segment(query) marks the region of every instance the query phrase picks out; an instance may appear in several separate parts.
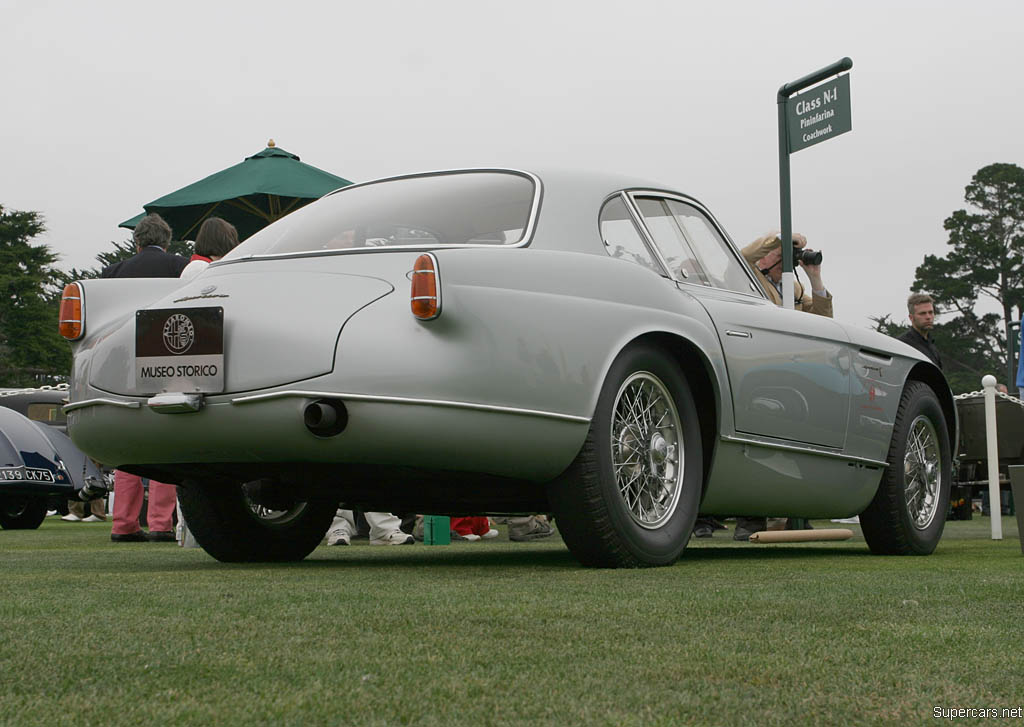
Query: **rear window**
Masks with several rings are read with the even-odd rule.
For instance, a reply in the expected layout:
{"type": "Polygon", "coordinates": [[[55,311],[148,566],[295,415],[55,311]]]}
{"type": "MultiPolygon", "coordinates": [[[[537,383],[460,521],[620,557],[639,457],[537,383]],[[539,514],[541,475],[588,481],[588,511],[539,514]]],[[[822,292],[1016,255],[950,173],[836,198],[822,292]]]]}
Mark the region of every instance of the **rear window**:
{"type": "Polygon", "coordinates": [[[345,188],[277,221],[239,245],[225,258],[360,248],[427,247],[470,245],[514,245],[523,241],[529,231],[537,193],[533,179],[515,172],[488,172],[451,173],[396,179],[345,188]]]}

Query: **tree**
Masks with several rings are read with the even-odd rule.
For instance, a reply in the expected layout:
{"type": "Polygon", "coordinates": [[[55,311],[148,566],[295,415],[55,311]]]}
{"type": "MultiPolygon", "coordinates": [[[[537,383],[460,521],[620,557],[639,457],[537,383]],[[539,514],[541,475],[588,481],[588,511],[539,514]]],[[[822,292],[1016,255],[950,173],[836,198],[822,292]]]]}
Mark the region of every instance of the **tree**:
{"type": "MultiPolygon", "coordinates": [[[[952,248],[945,257],[926,255],[923,264],[917,268],[912,290],[929,292],[936,300],[940,308],[964,315],[973,313],[980,298],[986,297],[997,303],[1002,313],[1003,330],[1000,334],[1001,348],[1005,350],[1005,333],[1010,323],[1021,319],[1024,302],[1024,169],[1014,164],[998,163],[981,168],[973,177],[965,192],[965,200],[973,210],[959,209],[945,220],[944,227],[949,233],[948,245],[952,248]]],[[[981,330],[965,332],[985,334],[981,330]]]]}
{"type": "Polygon", "coordinates": [[[53,278],[57,271],[52,267],[57,257],[46,245],[33,245],[30,241],[45,230],[43,218],[38,212],[6,211],[0,204],[0,321],[0,385],[18,387],[58,382],[70,372],[70,346],[59,334],[57,326],[58,305],[54,302],[53,278]]]}

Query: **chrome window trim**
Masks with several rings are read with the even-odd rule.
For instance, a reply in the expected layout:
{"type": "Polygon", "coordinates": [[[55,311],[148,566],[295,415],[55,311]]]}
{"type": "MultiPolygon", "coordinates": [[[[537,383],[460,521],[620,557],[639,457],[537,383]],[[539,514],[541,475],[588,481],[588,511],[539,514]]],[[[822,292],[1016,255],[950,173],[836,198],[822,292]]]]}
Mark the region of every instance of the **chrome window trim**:
{"type": "Polygon", "coordinates": [[[591,418],[554,412],[449,400],[419,399],[420,398],[361,394],[340,392],[300,390],[287,390],[232,398],[231,404],[240,405],[282,398],[330,398],[362,402],[385,403],[444,407],[488,412],[540,417],[576,423],[589,424],[591,418]]]}
{"type": "Polygon", "coordinates": [[[824,450],[796,444],[786,444],[737,435],[721,435],[722,441],[751,445],[766,448],[839,459],[874,467],[887,468],[889,463],[857,456],[845,454],[841,452],[824,450]]]}
{"type": "Polygon", "coordinates": [[[663,276],[675,282],[676,278],[672,274],[669,266],[660,249],[656,244],[651,234],[646,225],[643,221],[643,217],[635,201],[625,189],[619,193],[625,201],[627,209],[633,217],[634,224],[640,230],[642,238],[653,252],[655,258],[661,267],[663,272],[663,276]]]}
{"type": "Polygon", "coordinates": [[[83,408],[100,405],[106,405],[118,407],[135,409],[141,407],[141,402],[137,401],[128,401],[106,398],[94,398],[67,404],[62,407],[65,414],[71,411],[83,408]]]}
{"type": "Polygon", "coordinates": [[[509,168],[468,168],[442,170],[393,176],[345,186],[324,195],[322,199],[354,189],[397,180],[464,174],[487,173],[500,173],[517,175],[525,178],[533,183],[533,198],[526,226],[519,241],[513,244],[489,245],[478,243],[436,244],[409,245],[331,250],[313,250],[249,255],[229,260],[221,260],[211,263],[211,267],[234,264],[242,261],[286,258],[317,257],[331,255],[362,254],[395,251],[421,251],[443,249],[476,248],[484,247],[489,249],[518,248],[529,246],[536,229],[543,196],[543,183],[538,176],[529,171],[509,168]]]}
{"type": "MultiPolygon", "coordinates": [[[[653,238],[643,223],[643,218],[633,197],[637,196],[642,197],[647,196],[668,199],[672,199],[692,207],[705,217],[711,224],[713,228],[726,243],[734,258],[740,265],[753,288],[751,292],[739,291],[696,283],[670,274],[671,279],[678,283],[694,286],[701,289],[711,288],[737,294],[767,300],[767,296],[754,277],[749,265],[740,253],[735,243],[718,222],[711,212],[701,203],[693,198],[681,193],[662,190],[635,188],[623,191],[633,201],[633,210],[645,230],[647,238],[654,244],[653,238]]],[[[662,258],[663,265],[668,268],[662,258]]]]}

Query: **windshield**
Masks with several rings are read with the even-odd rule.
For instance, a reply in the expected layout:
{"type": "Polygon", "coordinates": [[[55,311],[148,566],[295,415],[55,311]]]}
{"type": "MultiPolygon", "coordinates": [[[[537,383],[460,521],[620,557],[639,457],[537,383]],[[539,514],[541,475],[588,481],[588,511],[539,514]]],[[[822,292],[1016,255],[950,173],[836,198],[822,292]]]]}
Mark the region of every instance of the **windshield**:
{"type": "Polygon", "coordinates": [[[249,256],[375,247],[470,245],[513,245],[522,241],[529,227],[536,194],[534,180],[524,175],[512,172],[481,171],[449,173],[395,179],[342,189],[287,216],[262,230],[234,249],[225,259],[234,259],[249,256]]]}

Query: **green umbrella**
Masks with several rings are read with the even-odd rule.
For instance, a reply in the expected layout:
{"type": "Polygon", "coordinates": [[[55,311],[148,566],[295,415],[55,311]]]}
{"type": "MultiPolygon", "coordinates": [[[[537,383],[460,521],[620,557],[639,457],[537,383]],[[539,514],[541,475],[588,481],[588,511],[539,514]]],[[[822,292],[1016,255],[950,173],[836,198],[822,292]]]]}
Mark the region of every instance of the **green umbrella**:
{"type": "MultiPolygon", "coordinates": [[[[267,148],[239,163],[144,205],[146,213],[159,213],[174,230],[175,239],[193,239],[201,223],[210,216],[221,217],[234,224],[242,241],[274,221],[331,191],[347,185],[351,182],[300,161],[299,157],[275,146],[271,139],[267,148]]],[[[133,228],[144,215],[140,215],[120,223],[120,227],[133,228]]]]}

